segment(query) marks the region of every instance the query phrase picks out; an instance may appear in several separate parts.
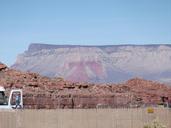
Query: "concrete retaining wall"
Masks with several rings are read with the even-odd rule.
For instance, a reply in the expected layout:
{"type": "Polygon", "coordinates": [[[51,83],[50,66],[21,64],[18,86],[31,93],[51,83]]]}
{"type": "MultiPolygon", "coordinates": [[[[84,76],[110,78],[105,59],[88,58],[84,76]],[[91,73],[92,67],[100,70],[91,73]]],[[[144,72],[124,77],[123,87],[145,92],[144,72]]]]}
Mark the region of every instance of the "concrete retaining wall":
{"type": "Polygon", "coordinates": [[[167,128],[171,128],[171,109],[157,108],[154,109],[154,113],[149,114],[148,112],[147,114],[147,109],[143,108],[145,109],[68,109],[46,110],[29,110],[7,111],[0,111],[0,128],[143,128],[144,125],[149,122],[155,119],[156,118],[158,118],[160,122],[167,126],[167,128]]]}

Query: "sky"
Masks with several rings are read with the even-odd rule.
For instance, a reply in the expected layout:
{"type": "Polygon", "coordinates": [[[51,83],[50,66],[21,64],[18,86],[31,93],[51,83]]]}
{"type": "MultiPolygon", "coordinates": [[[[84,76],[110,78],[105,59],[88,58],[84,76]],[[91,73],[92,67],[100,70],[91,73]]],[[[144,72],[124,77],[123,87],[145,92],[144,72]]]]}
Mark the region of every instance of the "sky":
{"type": "Polygon", "coordinates": [[[17,55],[26,51],[30,43],[62,44],[66,44],[93,45],[106,45],[129,44],[171,44],[171,0],[0,0],[0,61],[8,65],[9,66],[13,64],[16,60],[17,55]]]}

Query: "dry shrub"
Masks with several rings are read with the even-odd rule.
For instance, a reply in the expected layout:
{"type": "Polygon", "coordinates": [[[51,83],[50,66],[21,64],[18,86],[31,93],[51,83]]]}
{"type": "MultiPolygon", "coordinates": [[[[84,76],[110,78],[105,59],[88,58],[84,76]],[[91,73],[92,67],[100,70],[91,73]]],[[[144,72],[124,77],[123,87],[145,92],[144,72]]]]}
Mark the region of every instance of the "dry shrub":
{"type": "Polygon", "coordinates": [[[160,120],[156,119],[155,120],[148,124],[147,124],[142,128],[168,128],[160,122],[158,121],[160,120]]]}

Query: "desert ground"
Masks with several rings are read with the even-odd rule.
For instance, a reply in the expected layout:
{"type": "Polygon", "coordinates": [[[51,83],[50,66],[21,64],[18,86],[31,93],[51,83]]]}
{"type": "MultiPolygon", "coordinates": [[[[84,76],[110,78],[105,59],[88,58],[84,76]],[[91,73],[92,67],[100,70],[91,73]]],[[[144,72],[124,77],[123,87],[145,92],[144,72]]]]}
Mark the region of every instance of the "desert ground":
{"type": "Polygon", "coordinates": [[[143,128],[144,125],[150,122],[155,119],[156,119],[163,124],[168,128],[171,128],[171,109],[163,108],[154,108],[154,113],[149,113],[147,112],[147,108],[139,108],[137,109],[67,109],[45,110],[14,110],[10,111],[2,110],[0,112],[0,128],[143,128]]]}

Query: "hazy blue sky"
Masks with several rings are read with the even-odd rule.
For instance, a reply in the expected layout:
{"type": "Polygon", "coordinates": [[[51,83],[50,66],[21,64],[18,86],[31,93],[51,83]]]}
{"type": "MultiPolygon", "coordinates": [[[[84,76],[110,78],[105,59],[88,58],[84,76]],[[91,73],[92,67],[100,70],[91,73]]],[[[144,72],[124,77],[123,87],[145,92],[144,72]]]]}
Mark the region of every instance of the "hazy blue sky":
{"type": "Polygon", "coordinates": [[[171,0],[0,0],[0,61],[1,61],[9,65],[14,64],[17,54],[21,53],[26,50],[30,43],[40,43],[63,44],[93,44],[97,45],[112,44],[141,44],[164,43],[171,43],[171,0]]]}

